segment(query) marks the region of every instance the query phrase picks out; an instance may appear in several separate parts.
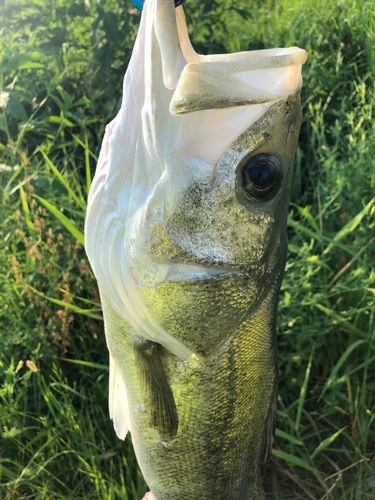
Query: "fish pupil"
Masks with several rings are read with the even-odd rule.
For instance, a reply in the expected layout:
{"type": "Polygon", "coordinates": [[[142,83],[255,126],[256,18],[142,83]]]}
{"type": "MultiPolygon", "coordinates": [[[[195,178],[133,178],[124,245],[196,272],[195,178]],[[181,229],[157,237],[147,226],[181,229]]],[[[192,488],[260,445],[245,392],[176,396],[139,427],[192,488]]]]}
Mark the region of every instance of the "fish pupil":
{"type": "Polygon", "coordinates": [[[240,173],[240,180],[242,187],[242,193],[248,201],[255,203],[259,203],[271,200],[278,192],[282,183],[283,175],[283,171],[281,162],[275,154],[267,153],[260,153],[249,158],[242,166],[240,173]]]}
{"type": "Polygon", "coordinates": [[[252,183],[257,189],[265,189],[269,188],[272,184],[274,180],[274,170],[271,166],[266,163],[262,163],[255,166],[252,170],[250,175],[252,183]]]}

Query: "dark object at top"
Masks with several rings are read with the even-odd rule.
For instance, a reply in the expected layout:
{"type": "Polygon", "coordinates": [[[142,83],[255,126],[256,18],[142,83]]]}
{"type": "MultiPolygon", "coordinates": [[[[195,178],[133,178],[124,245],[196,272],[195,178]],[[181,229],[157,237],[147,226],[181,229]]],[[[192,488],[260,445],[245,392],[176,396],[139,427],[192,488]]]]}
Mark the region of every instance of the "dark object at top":
{"type": "MultiPolygon", "coordinates": [[[[143,8],[145,0],[131,0],[134,5],[140,10],[143,10],[143,8]]],[[[186,0],[174,0],[175,4],[175,7],[177,7],[183,4],[186,0]]]]}

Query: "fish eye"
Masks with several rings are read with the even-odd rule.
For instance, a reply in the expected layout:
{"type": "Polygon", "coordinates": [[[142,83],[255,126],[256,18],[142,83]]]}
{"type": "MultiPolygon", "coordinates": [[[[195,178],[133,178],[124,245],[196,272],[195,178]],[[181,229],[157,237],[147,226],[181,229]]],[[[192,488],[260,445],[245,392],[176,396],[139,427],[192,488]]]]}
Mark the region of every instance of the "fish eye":
{"type": "Polygon", "coordinates": [[[249,201],[258,202],[268,201],[274,197],[278,191],[282,180],[282,168],[280,160],[275,155],[268,153],[261,153],[248,159],[242,167],[241,172],[241,181],[244,195],[249,201]]]}

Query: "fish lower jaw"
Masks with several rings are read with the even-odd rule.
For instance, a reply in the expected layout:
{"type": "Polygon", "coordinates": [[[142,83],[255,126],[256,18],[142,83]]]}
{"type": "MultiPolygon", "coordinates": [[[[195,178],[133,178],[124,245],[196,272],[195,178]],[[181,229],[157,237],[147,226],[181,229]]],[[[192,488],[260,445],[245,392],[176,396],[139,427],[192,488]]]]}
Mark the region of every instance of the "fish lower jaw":
{"type": "Polygon", "coordinates": [[[138,272],[136,268],[132,269],[133,276],[138,286],[143,287],[154,287],[164,283],[179,282],[189,282],[199,280],[221,279],[231,277],[242,278],[252,273],[257,272],[264,267],[259,262],[236,265],[220,263],[214,265],[182,264],[164,264],[158,265],[156,269],[150,271],[145,275],[138,272]]]}
{"type": "Polygon", "coordinates": [[[232,275],[243,275],[236,270],[226,268],[223,266],[209,266],[183,265],[178,264],[174,265],[171,265],[169,270],[163,282],[190,281],[200,279],[204,279],[221,278],[225,276],[232,275]]]}

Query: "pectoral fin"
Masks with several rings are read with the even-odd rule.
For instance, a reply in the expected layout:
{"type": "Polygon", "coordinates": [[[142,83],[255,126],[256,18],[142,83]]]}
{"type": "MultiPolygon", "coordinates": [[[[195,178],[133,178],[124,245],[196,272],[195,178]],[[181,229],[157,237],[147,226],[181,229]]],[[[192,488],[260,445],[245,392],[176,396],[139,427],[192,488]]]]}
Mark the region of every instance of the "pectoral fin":
{"type": "Polygon", "coordinates": [[[177,434],[178,424],[178,418],[177,411],[173,394],[168,382],[160,357],[157,344],[149,341],[145,341],[135,346],[135,350],[136,363],[140,379],[140,384],[144,392],[144,397],[145,409],[150,413],[150,425],[156,429],[163,438],[168,439],[173,437],[177,434]]]}
{"type": "Polygon", "coordinates": [[[120,372],[114,359],[110,353],[109,393],[109,409],[110,417],[113,421],[115,430],[117,435],[120,439],[124,440],[129,429],[128,407],[127,398],[124,382],[123,381],[120,372]]]}

